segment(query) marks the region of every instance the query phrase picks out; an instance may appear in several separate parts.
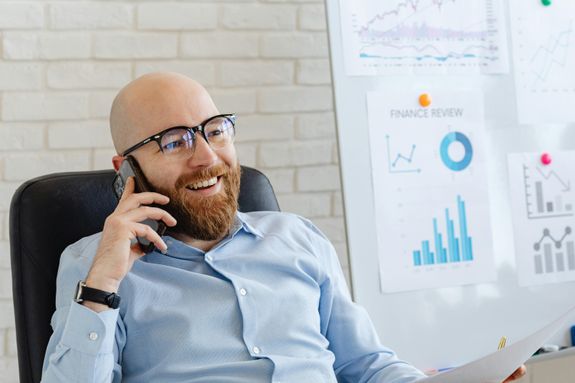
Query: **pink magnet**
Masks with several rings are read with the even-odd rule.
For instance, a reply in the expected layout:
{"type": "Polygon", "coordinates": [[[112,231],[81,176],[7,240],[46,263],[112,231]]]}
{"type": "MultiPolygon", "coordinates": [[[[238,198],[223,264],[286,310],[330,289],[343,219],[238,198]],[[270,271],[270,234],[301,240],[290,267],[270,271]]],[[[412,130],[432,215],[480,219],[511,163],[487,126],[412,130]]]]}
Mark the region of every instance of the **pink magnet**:
{"type": "Polygon", "coordinates": [[[549,165],[552,161],[551,155],[548,153],[543,153],[541,156],[541,163],[544,165],[549,165]]]}

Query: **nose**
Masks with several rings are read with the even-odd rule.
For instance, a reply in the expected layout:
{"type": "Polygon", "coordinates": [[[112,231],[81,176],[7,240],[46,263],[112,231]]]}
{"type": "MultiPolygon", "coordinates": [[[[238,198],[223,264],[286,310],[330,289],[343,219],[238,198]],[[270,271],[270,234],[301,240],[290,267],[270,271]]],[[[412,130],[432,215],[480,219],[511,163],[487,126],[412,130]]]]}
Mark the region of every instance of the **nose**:
{"type": "Polygon", "coordinates": [[[195,135],[196,140],[195,141],[193,150],[193,154],[189,157],[188,162],[189,166],[193,168],[198,167],[208,167],[216,163],[218,159],[216,152],[212,149],[208,143],[202,136],[201,132],[196,132],[195,135]]]}

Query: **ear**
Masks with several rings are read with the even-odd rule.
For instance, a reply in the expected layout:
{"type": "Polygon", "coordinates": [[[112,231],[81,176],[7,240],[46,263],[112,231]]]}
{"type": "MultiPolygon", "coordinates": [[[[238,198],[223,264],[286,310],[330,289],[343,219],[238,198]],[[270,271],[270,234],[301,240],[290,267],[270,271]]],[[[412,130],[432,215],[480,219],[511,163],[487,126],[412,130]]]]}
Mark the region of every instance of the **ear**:
{"type": "Polygon", "coordinates": [[[121,165],[125,158],[119,155],[114,155],[112,159],[112,161],[114,168],[116,172],[118,171],[121,165]]]}

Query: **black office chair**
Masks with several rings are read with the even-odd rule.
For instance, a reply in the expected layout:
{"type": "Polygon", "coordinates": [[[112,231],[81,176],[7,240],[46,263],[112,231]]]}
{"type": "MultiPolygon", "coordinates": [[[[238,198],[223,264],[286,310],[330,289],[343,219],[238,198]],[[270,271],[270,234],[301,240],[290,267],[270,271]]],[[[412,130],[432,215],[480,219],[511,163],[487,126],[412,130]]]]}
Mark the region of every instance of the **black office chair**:
{"type": "MultiPolygon", "coordinates": [[[[105,219],[115,208],[117,201],[112,190],[114,171],[81,172],[59,173],[39,177],[26,182],[14,194],[10,209],[10,228],[11,258],[20,383],[40,382],[45,349],[52,333],[50,321],[55,308],[55,298],[56,278],[60,256],[64,249],[81,238],[101,231],[105,219]]],[[[279,211],[279,207],[271,185],[267,177],[257,170],[242,166],[239,210],[243,212],[256,211],[279,211]]]]}

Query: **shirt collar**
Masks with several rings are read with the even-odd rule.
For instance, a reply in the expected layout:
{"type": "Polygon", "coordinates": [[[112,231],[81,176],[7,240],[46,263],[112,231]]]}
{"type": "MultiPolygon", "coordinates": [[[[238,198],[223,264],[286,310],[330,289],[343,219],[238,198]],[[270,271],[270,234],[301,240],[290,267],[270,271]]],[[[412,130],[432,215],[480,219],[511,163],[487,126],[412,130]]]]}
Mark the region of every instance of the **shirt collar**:
{"type": "MultiPolygon", "coordinates": [[[[263,238],[263,233],[248,222],[248,216],[244,213],[238,211],[236,214],[235,222],[234,223],[234,227],[238,224],[247,232],[252,234],[256,236],[256,237],[263,238]]],[[[236,231],[240,229],[235,229],[235,233],[236,231]]]]}
{"type": "MultiPolygon", "coordinates": [[[[259,238],[263,238],[263,233],[247,222],[248,216],[244,213],[237,211],[235,218],[229,233],[226,237],[223,238],[221,242],[224,242],[236,236],[239,231],[242,230],[259,238]]],[[[164,238],[169,249],[175,245],[177,249],[178,248],[189,248],[200,251],[168,235],[167,234],[164,238]]]]}

